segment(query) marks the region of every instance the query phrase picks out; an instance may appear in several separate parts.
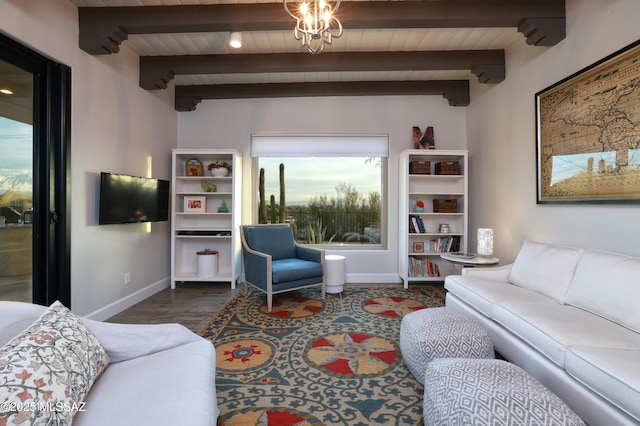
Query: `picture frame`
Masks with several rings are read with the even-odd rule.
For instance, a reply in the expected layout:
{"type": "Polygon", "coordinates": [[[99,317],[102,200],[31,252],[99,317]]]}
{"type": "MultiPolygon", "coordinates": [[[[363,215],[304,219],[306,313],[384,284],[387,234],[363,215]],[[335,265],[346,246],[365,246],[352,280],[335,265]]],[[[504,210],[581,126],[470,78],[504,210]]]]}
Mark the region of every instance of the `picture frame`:
{"type": "Polygon", "coordinates": [[[413,242],[413,252],[418,253],[424,253],[424,243],[422,242],[413,242]]]}
{"type": "Polygon", "coordinates": [[[640,50],[639,40],[535,94],[536,112],[536,143],[537,203],[640,203],[640,149],[635,148],[640,144],[637,128],[640,124],[640,50]]]}
{"type": "Polygon", "coordinates": [[[197,158],[192,158],[185,161],[185,176],[204,176],[204,169],[202,164],[197,158]]]}
{"type": "Polygon", "coordinates": [[[202,213],[206,211],[206,198],[203,196],[184,196],[184,213],[202,213]]]}

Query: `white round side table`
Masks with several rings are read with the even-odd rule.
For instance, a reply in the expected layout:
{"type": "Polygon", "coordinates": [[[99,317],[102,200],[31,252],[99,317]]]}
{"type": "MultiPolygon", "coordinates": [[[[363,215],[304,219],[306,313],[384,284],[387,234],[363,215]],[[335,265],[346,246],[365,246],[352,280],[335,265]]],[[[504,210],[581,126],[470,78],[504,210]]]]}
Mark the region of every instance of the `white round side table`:
{"type": "Polygon", "coordinates": [[[325,255],[326,277],[325,275],[326,283],[326,292],[332,294],[342,293],[345,281],[345,256],[337,255],[325,255]]]}

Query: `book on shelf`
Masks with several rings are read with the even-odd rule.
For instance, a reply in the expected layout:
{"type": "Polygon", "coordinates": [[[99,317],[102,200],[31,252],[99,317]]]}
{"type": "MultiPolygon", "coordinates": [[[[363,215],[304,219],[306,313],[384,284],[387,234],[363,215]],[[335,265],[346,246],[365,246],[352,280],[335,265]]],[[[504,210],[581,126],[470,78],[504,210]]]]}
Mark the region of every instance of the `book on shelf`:
{"type": "Polygon", "coordinates": [[[435,239],[430,241],[430,251],[439,253],[452,252],[458,252],[460,249],[460,236],[452,236],[435,239]]]}
{"type": "Polygon", "coordinates": [[[438,264],[429,260],[425,258],[420,258],[411,256],[409,257],[408,274],[409,277],[440,277],[440,274],[438,264]]]}
{"type": "Polygon", "coordinates": [[[473,259],[475,258],[479,255],[475,253],[455,252],[449,252],[449,256],[461,259],[473,259]]]}
{"type": "Polygon", "coordinates": [[[409,232],[412,233],[426,233],[426,229],[423,222],[422,217],[421,217],[417,215],[409,215],[409,232]]]}

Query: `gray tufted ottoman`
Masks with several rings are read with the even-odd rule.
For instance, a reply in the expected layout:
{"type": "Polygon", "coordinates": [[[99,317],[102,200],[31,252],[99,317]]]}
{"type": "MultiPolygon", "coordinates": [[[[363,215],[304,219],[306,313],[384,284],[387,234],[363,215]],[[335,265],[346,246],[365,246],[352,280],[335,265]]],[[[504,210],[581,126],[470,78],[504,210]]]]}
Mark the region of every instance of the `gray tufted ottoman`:
{"type": "Polygon", "coordinates": [[[481,324],[469,316],[445,307],[423,309],[411,313],[402,318],[400,333],[400,347],[403,359],[411,372],[418,381],[424,384],[424,375],[428,362],[437,358],[495,358],[494,349],[489,335],[481,324]]]}
{"type": "Polygon", "coordinates": [[[425,373],[425,385],[423,405],[424,425],[528,425],[584,425],[583,421],[559,398],[518,366],[502,360],[474,359],[461,359],[438,359],[429,363],[425,373]]]}

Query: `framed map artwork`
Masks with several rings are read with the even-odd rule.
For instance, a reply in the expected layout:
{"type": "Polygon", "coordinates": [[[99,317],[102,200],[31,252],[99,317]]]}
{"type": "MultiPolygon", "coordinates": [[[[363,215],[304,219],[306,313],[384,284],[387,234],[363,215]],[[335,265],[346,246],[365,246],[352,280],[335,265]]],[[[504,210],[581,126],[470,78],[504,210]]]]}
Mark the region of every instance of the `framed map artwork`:
{"type": "Polygon", "coordinates": [[[640,203],[640,40],[536,94],[537,184],[537,203],[640,203]]]}

